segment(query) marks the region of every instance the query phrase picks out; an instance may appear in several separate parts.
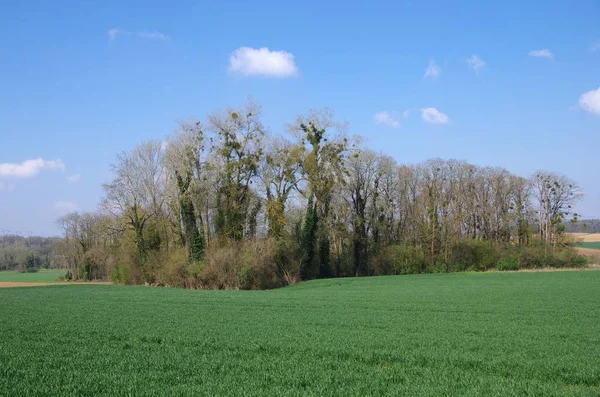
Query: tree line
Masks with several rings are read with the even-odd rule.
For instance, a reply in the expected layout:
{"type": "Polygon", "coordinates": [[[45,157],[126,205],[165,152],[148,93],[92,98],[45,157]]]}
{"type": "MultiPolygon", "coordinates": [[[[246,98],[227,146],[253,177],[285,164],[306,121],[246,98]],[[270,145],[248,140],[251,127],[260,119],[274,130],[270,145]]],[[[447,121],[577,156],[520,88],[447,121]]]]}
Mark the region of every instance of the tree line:
{"type": "Polygon", "coordinates": [[[581,189],[566,176],[541,170],[528,178],[515,175],[502,168],[482,167],[455,160],[433,159],[417,165],[400,165],[392,158],[365,148],[359,137],[348,137],[346,123],[337,121],[330,110],[311,111],[288,124],[284,133],[270,134],[261,121],[260,106],[250,102],[239,108],[228,108],[208,115],[205,121],[180,121],[178,130],[163,141],[148,141],[118,155],[112,168],[113,179],[104,185],[105,197],[96,213],[70,213],[58,220],[65,234],[58,250],[73,279],[111,278],[117,282],[207,288],[269,288],[315,278],[470,270],[509,269],[532,266],[576,266],[585,263],[564,241],[565,225],[578,219],[572,208],[581,195],[581,189]]]}
{"type": "Polygon", "coordinates": [[[566,231],[570,233],[600,233],[600,219],[582,219],[575,223],[568,223],[566,226],[566,231]]]}
{"type": "Polygon", "coordinates": [[[49,238],[36,236],[25,237],[13,234],[6,234],[0,237],[0,271],[13,270],[24,272],[34,272],[41,268],[54,268],[61,265],[59,259],[54,256],[54,248],[59,239],[54,237],[49,238]]]}

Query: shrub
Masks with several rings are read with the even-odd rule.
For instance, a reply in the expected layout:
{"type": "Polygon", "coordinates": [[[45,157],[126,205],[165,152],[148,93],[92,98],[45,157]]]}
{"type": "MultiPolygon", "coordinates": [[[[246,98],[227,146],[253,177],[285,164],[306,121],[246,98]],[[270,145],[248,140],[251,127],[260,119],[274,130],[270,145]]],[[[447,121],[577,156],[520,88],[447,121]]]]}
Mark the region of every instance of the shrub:
{"type": "MultiPolygon", "coordinates": [[[[120,264],[112,268],[109,274],[109,277],[111,281],[117,284],[129,284],[129,279],[128,270],[126,266],[122,264],[120,264]]],[[[71,272],[67,272],[68,275],[71,272]]]]}
{"type": "Polygon", "coordinates": [[[423,251],[420,247],[408,245],[393,245],[383,248],[378,256],[373,260],[371,265],[373,273],[377,275],[386,274],[410,274],[419,273],[425,269],[426,261],[425,255],[423,251]]]}
{"type": "Polygon", "coordinates": [[[469,270],[474,271],[484,271],[494,266],[498,260],[498,253],[494,245],[488,242],[477,240],[463,240],[454,244],[451,248],[450,261],[455,266],[456,270],[463,271],[469,270]]]}
{"type": "Polygon", "coordinates": [[[38,271],[38,269],[41,265],[41,261],[39,257],[37,255],[33,254],[28,254],[21,266],[19,268],[19,272],[24,273],[34,273],[38,271]]]}
{"type": "Polygon", "coordinates": [[[67,270],[67,271],[64,276],[64,280],[68,281],[73,280],[73,275],[71,271],[72,270],[67,270]]]}
{"type": "Polygon", "coordinates": [[[221,289],[266,289],[278,287],[284,284],[284,273],[287,273],[290,280],[294,280],[298,273],[294,265],[289,266],[281,261],[288,260],[278,247],[278,243],[270,239],[240,242],[233,246],[209,246],[206,252],[205,265],[200,275],[200,281],[203,287],[221,289]]]}
{"type": "Polygon", "coordinates": [[[503,271],[512,271],[519,270],[520,268],[520,264],[518,260],[516,258],[512,257],[507,257],[500,259],[496,266],[498,270],[503,271]]]}
{"type": "Polygon", "coordinates": [[[578,254],[573,247],[567,246],[561,246],[555,247],[539,242],[537,242],[529,246],[522,248],[520,257],[520,261],[523,267],[528,268],[539,268],[550,267],[554,268],[573,267],[582,267],[587,265],[588,261],[586,257],[578,254]]]}

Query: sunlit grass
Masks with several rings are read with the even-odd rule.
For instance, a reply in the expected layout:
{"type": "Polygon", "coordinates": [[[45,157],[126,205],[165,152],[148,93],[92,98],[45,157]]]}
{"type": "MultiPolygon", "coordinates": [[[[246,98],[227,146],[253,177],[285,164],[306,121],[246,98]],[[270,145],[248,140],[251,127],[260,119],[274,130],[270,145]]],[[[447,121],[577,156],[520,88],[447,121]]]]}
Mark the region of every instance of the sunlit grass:
{"type": "Polygon", "coordinates": [[[600,394],[600,272],[596,271],[574,272],[425,275],[321,280],[272,291],[202,291],[141,287],[80,285],[0,290],[0,390],[7,395],[429,395],[594,395],[600,394]]]}
{"type": "Polygon", "coordinates": [[[58,281],[59,276],[64,275],[65,271],[61,270],[41,270],[34,273],[22,273],[14,271],[0,271],[0,282],[26,282],[30,283],[37,282],[54,282],[58,281]]]}

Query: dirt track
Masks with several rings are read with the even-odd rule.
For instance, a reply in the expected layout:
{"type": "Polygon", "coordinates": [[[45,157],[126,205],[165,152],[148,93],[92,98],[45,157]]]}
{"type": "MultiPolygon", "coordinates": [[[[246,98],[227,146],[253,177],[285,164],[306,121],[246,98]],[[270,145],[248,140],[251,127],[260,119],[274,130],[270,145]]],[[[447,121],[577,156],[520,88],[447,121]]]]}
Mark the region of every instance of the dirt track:
{"type": "Polygon", "coordinates": [[[54,285],[110,285],[110,282],[50,282],[46,283],[42,282],[0,282],[0,288],[28,287],[36,287],[54,285]]]}

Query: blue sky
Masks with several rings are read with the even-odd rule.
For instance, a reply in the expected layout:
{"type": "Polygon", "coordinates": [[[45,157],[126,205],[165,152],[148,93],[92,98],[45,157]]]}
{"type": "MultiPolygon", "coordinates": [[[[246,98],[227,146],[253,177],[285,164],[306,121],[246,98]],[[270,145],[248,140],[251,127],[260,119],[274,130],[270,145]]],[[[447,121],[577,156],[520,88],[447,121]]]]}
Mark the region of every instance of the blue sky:
{"type": "Polygon", "coordinates": [[[500,166],[525,177],[540,168],[563,173],[580,183],[587,195],[577,208],[582,215],[600,217],[600,191],[598,158],[600,138],[600,1],[496,2],[339,2],[307,1],[290,3],[278,1],[158,2],[145,0],[137,2],[27,1],[2,3],[0,14],[0,231],[51,235],[60,233],[54,219],[71,209],[94,210],[103,194],[101,184],[110,180],[109,166],[117,153],[148,139],[162,139],[175,129],[177,119],[198,118],[228,105],[242,105],[250,95],[263,106],[263,120],[272,132],[284,131],[284,124],[312,108],[331,107],[339,119],[349,121],[351,133],[365,136],[367,146],[393,156],[399,163],[417,163],[434,157],[462,159],[479,165],[500,166]],[[237,66],[230,66],[232,55],[237,66]]]}

